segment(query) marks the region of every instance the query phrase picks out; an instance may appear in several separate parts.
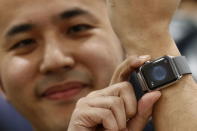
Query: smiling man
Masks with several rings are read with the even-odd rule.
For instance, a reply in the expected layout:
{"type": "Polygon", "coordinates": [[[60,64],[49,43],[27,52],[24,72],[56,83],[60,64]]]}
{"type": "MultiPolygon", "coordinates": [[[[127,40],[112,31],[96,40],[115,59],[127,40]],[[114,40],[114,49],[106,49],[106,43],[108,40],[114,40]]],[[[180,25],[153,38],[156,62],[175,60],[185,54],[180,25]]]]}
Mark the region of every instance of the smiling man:
{"type": "Polygon", "coordinates": [[[105,3],[103,2],[84,0],[56,0],[58,1],[43,0],[25,1],[27,0],[7,1],[1,0],[0,9],[1,14],[0,25],[1,32],[0,33],[0,46],[1,50],[0,54],[1,72],[1,77],[2,87],[9,101],[23,114],[28,118],[37,129],[57,129],[67,125],[76,102],[80,98],[86,95],[93,90],[104,88],[108,85],[114,70],[118,64],[120,64],[123,59],[123,53],[119,41],[113,32],[105,8],[105,3]]]}
{"type": "MultiPolygon", "coordinates": [[[[107,99],[110,105],[114,107],[118,107],[122,110],[116,110],[118,123],[115,122],[112,128],[117,127],[124,130],[126,119],[134,116],[136,112],[136,99],[133,91],[131,85],[127,82],[120,83],[108,88],[113,73],[118,65],[124,60],[125,56],[121,43],[113,31],[108,15],[106,1],[76,0],[58,0],[54,1],[48,0],[36,0],[32,1],[20,0],[15,1],[7,0],[9,1],[0,0],[0,6],[1,17],[0,20],[0,69],[1,87],[8,101],[22,114],[31,122],[33,127],[37,130],[44,131],[62,131],[68,128],[69,122],[76,103],[81,98],[93,91],[105,88],[109,92],[112,90],[116,92],[124,92],[120,95],[124,97],[124,103],[127,105],[125,109],[123,103],[119,106],[120,102],[122,98],[118,96],[107,99]],[[118,104],[114,101],[119,101],[118,104]]],[[[161,93],[157,93],[153,94],[146,98],[151,99],[150,106],[147,110],[148,114],[145,118],[142,114],[141,116],[145,121],[138,124],[142,130],[151,113],[153,103],[157,101],[161,93]]],[[[147,60],[147,57],[139,59],[138,66],[147,60]]],[[[136,58],[131,58],[129,64],[133,64],[137,67],[135,63],[136,58]]],[[[98,100],[107,104],[107,101],[100,99],[98,100]]],[[[105,117],[101,111],[99,115],[105,117]]],[[[105,95],[110,96],[110,94],[105,95]]]]}
{"type": "MultiPolygon", "coordinates": [[[[81,106],[80,111],[85,108],[83,102],[87,98],[93,107],[102,106],[98,109],[100,111],[97,117],[102,117],[93,127],[105,122],[103,126],[107,129],[121,130],[126,128],[127,117],[129,120],[129,129],[142,130],[152,111],[153,104],[157,101],[160,96],[160,92],[155,92],[145,95],[141,102],[137,104],[131,84],[127,82],[123,82],[118,78],[122,71],[132,71],[151,58],[148,56],[128,58],[119,69],[120,73],[115,75],[114,81],[110,83],[113,73],[119,64],[123,62],[125,55],[119,40],[113,31],[107,12],[106,2],[102,0],[57,0],[53,1],[49,0],[17,0],[13,1],[9,0],[0,0],[0,70],[1,86],[6,97],[32,124],[36,130],[45,131],[62,131],[68,128],[69,122],[76,103],[81,98],[77,107],[81,106]],[[97,92],[91,92],[95,90],[100,90],[97,92]],[[139,105],[139,110],[136,106],[139,105]]],[[[133,46],[136,50],[132,52],[137,54],[137,46],[139,49],[143,44],[133,46]]],[[[157,52],[151,49],[146,45],[148,53],[157,52]]],[[[74,130],[73,124],[75,121],[70,126],[72,131],[74,130]]],[[[92,113],[87,110],[82,111],[87,111],[87,115],[92,113]]],[[[133,29],[138,26],[133,25],[133,29]]],[[[93,110],[93,115],[97,110],[93,110]]],[[[78,114],[73,119],[77,118],[78,114]]]]}

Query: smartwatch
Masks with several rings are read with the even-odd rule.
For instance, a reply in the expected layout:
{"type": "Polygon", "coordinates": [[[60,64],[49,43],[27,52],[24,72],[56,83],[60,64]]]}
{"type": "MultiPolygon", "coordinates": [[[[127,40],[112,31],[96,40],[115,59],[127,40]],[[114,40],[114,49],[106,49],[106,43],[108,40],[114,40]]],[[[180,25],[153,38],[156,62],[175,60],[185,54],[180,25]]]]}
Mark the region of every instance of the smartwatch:
{"type": "Polygon", "coordinates": [[[138,68],[137,72],[136,70],[136,75],[138,83],[139,83],[140,87],[143,92],[150,92],[155,90],[159,90],[173,84],[174,83],[181,79],[183,75],[190,74],[191,74],[191,71],[188,64],[186,59],[185,56],[179,56],[175,57],[169,56],[164,56],[162,57],[152,61],[149,61],[145,62],[145,64],[138,68]]]}

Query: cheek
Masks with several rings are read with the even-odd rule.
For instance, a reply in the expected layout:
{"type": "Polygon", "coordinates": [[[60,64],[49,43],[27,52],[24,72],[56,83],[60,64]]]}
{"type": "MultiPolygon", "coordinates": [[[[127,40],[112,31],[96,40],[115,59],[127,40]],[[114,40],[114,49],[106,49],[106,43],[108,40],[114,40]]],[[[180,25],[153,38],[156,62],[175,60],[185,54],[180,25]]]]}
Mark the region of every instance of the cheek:
{"type": "MultiPolygon", "coordinates": [[[[83,49],[83,54],[79,55],[84,58],[81,58],[81,60],[84,60],[83,63],[86,63],[93,74],[95,80],[96,88],[98,89],[106,87],[108,85],[114,71],[117,66],[122,62],[123,58],[121,49],[118,50],[117,47],[111,46],[110,45],[107,41],[103,41],[98,43],[94,42],[96,44],[89,44],[85,47],[83,49]]],[[[120,43],[115,43],[118,44],[120,43]]],[[[112,45],[112,43],[110,44],[112,45]]]]}
{"type": "MultiPolygon", "coordinates": [[[[21,58],[17,57],[13,57],[9,59],[5,59],[3,62],[1,74],[2,79],[3,87],[5,90],[7,95],[9,95],[9,93],[21,93],[26,90],[28,90],[27,86],[28,87],[31,84],[33,76],[33,68],[31,62],[26,59],[21,58]]],[[[28,94],[27,91],[26,94],[28,94]]]]}

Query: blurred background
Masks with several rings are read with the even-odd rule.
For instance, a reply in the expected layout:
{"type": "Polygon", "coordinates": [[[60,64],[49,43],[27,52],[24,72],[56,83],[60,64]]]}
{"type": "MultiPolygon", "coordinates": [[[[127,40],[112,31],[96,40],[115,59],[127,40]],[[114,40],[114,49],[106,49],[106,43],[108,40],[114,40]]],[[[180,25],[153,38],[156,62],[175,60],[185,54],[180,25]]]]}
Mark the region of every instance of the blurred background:
{"type": "Polygon", "coordinates": [[[177,45],[182,55],[186,56],[193,74],[194,79],[197,80],[197,0],[182,0],[182,2],[177,13],[176,13],[172,23],[171,24],[170,29],[171,33],[174,38],[177,45]]]}

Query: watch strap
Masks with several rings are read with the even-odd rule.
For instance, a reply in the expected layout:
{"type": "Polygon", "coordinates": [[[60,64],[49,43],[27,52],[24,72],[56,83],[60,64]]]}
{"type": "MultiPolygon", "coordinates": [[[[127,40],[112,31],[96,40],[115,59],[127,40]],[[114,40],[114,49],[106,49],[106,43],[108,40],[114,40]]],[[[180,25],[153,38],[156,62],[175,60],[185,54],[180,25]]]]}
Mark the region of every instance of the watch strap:
{"type": "Polygon", "coordinates": [[[177,69],[180,74],[180,75],[191,74],[192,73],[188,64],[185,56],[176,56],[178,57],[173,57],[173,60],[177,68],[177,69]]]}
{"type": "Polygon", "coordinates": [[[144,89],[142,89],[138,79],[137,77],[137,73],[135,71],[131,73],[129,78],[129,82],[132,84],[134,92],[135,92],[136,99],[138,100],[147,92],[142,90],[144,89]]]}

